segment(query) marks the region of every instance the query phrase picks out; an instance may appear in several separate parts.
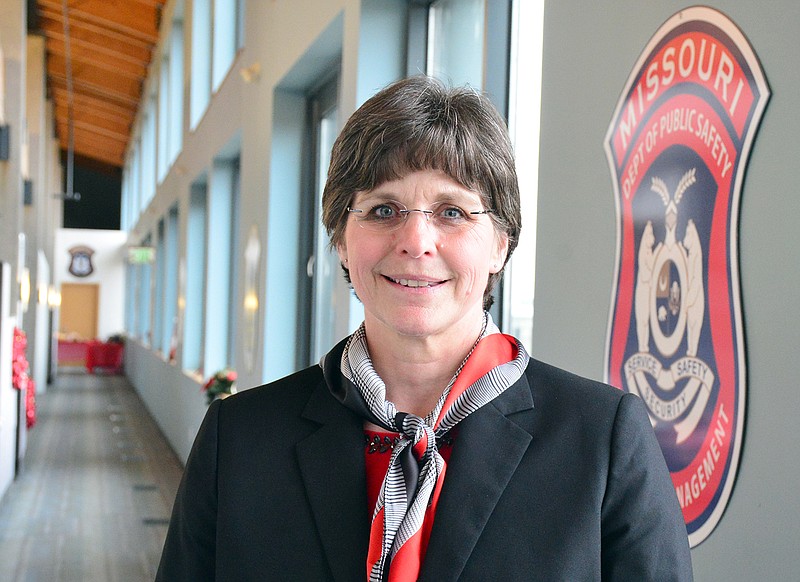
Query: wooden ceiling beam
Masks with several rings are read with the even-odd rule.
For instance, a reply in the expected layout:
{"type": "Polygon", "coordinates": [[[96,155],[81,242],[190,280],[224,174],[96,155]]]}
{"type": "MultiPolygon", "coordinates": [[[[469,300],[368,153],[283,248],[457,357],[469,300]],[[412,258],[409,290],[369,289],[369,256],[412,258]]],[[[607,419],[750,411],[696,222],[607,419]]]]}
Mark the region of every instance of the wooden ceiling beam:
{"type": "MultiPolygon", "coordinates": [[[[93,152],[96,153],[106,153],[117,159],[121,160],[128,143],[101,135],[94,131],[83,127],[74,127],[74,152],[86,154],[91,156],[93,152]]],[[[63,149],[67,150],[68,130],[66,124],[58,124],[58,132],[60,139],[60,144],[63,149]]]]}
{"type": "MultiPolygon", "coordinates": [[[[119,66],[132,71],[137,71],[140,76],[145,75],[149,64],[149,53],[144,53],[147,58],[131,56],[130,51],[125,52],[109,44],[77,38],[71,35],[70,46],[73,57],[77,54],[84,53],[99,55],[106,60],[112,61],[119,66]]],[[[45,33],[47,50],[60,55],[66,56],[66,42],[63,33],[53,31],[45,33]]]]}
{"type": "MultiPolygon", "coordinates": [[[[148,62],[153,47],[153,43],[141,41],[99,26],[84,23],[70,26],[70,39],[86,42],[96,45],[110,48],[143,62],[148,62]]],[[[64,35],[63,23],[60,13],[56,13],[46,10],[40,20],[40,29],[43,34],[54,37],[57,35],[63,39],[64,35]]]]}
{"type": "MultiPolygon", "coordinates": [[[[127,134],[105,129],[97,125],[76,119],[73,121],[73,128],[76,133],[80,131],[95,135],[104,139],[120,143],[124,147],[127,143],[129,138],[127,134]]],[[[68,126],[66,119],[59,123],[59,128],[66,131],[68,126]]]]}
{"type": "MultiPolygon", "coordinates": [[[[136,106],[123,106],[109,101],[105,99],[88,94],[73,94],[73,103],[75,107],[87,107],[105,115],[109,116],[125,118],[133,118],[136,113],[136,106]]],[[[68,100],[68,95],[65,87],[61,86],[53,88],[52,95],[54,102],[67,104],[68,100]]]]}
{"type": "MultiPolygon", "coordinates": [[[[73,100],[75,95],[92,95],[104,99],[121,106],[134,110],[138,107],[139,100],[139,96],[127,91],[120,90],[112,84],[100,85],[93,83],[77,77],[73,77],[72,82],[72,88],[73,100]]],[[[66,89],[67,81],[63,76],[51,71],[50,76],[53,83],[59,83],[61,87],[66,89]]]]}
{"type": "MultiPolygon", "coordinates": [[[[72,2],[72,6],[68,6],[68,14],[70,21],[70,27],[83,23],[87,23],[105,28],[154,44],[158,39],[158,16],[155,8],[149,8],[140,4],[128,2],[114,2],[107,0],[80,0],[72,2]]],[[[62,8],[61,3],[54,0],[38,0],[38,6],[60,12],[62,8]]]]}
{"type": "MultiPolygon", "coordinates": [[[[137,108],[139,103],[139,97],[129,92],[121,91],[114,87],[108,87],[92,83],[73,77],[73,94],[80,94],[95,95],[101,98],[109,100],[122,106],[137,108]]],[[[49,75],[52,83],[57,84],[62,88],[66,88],[66,80],[65,75],[50,71],[49,75]]]]}
{"type": "MultiPolygon", "coordinates": [[[[88,142],[86,145],[75,149],[74,151],[77,156],[82,156],[103,162],[110,165],[118,168],[122,168],[124,164],[124,159],[123,154],[119,154],[109,151],[102,146],[104,145],[95,145],[88,142]]],[[[61,148],[66,151],[66,147],[61,148]]]]}
{"type": "MultiPolygon", "coordinates": [[[[91,142],[87,142],[79,148],[76,147],[73,151],[76,158],[82,157],[100,161],[104,163],[121,169],[123,166],[124,155],[108,150],[101,144],[96,144],[91,142]]],[[[61,150],[66,152],[67,148],[61,143],[61,150]]]]}
{"type": "MultiPolygon", "coordinates": [[[[130,121],[135,115],[135,111],[131,110],[126,110],[119,108],[97,106],[104,104],[99,99],[73,99],[73,110],[82,112],[88,111],[99,120],[105,120],[111,123],[128,125],[130,121]]],[[[52,100],[58,114],[66,114],[68,107],[68,97],[65,91],[54,96],[52,100]]]]}
{"type": "MultiPolygon", "coordinates": [[[[98,75],[107,75],[106,84],[116,84],[118,78],[133,81],[133,86],[137,88],[145,75],[136,67],[127,66],[92,54],[86,50],[71,50],[73,76],[94,77],[98,75]]],[[[48,68],[58,72],[66,71],[66,55],[53,51],[48,51],[48,68]]]]}
{"type": "MultiPolygon", "coordinates": [[[[129,135],[131,126],[130,119],[118,116],[109,115],[105,113],[91,108],[83,107],[74,107],[73,114],[76,123],[89,123],[118,134],[129,135]]],[[[59,119],[67,120],[69,115],[67,102],[56,102],[55,105],[56,114],[59,119]]]]}
{"type": "MultiPolygon", "coordinates": [[[[75,22],[70,17],[70,37],[82,38],[86,35],[104,36],[107,42],[118,42],[149,53],[155,45],[155,41],[142,39],[91,22],[75,22]]],[[[53,30],[59,30],[63,33],[63,20],[60,5],[57,10],[50,10],[40,5],[40,12],[41,28],[46,32],[53,30]]]]}

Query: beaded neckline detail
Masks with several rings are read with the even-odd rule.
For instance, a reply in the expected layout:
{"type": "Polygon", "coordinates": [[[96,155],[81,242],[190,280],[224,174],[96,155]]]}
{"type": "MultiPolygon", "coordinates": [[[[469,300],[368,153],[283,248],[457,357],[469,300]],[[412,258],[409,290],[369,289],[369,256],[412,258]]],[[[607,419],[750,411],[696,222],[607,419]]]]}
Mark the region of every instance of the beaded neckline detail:
{"type": "MultiPolygon", "coordinates": [[[[401,439],[401,435],[391,436],[384,434],[364,432],[364,443],[368,454],[372,454],[376,453],[381,454],[391,452],[401,439]]],[[[436,439],[437,447],[448,446],[452,446],[453,442],[453,436],[449,432],[436,439]]]]}

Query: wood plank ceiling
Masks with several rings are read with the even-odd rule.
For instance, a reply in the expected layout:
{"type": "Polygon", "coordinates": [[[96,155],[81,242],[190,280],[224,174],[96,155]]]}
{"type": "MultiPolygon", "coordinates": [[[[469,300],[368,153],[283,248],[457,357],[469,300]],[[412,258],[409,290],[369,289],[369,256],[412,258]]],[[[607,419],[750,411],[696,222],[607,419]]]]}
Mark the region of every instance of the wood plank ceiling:
{"type": "MultiPolygon", "coordinates": [[[[143,85],[157,40],[161,11],[165,0],[67,0],[68,25],[73,95],[73,138],[75,155],[121,168],[142,94],[143,85]]],[[[67,76],[67,47],[63,14],[64,0],[36,0],[38,32],[45,37],[48,92],[54,104],[57,133],[62,151],[67,151],[69,142],[69,98],[67,76]]]]}

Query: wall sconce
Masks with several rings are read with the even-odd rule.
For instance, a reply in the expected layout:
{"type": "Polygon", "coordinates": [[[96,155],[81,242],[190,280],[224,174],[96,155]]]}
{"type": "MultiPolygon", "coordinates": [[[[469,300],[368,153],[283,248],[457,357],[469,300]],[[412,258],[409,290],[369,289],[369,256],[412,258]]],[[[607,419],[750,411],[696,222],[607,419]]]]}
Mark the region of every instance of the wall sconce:
{"type": "Polygon", "coordinates": [[[57,309],[61,304],[61,294],[59,290],[55,287],[51,285],[48,288],[47,302],[50,309],[57,309]]]}
{"type": "Polygon", "coordinates": [[[24,313],[28,311],[31,293],[30,270],[26,267],[22,269],[20,276],[20,301],[22,305],[22,312],[24,313]]]}
{"type": "Polygon", "coordinates": [[[242,78],[246,83],[251,83],[260,79],[261,67],[260,62],[255,62],[248,67],[242,68],[239,71],[242,78]]]}
{"type": "Polygon", "coordinates": [[[259,305],[259,301],[257,295],[253,292],[247,292],[244,297],[244,309],[248,312],[252,313],[257,312],[259,305]]]}

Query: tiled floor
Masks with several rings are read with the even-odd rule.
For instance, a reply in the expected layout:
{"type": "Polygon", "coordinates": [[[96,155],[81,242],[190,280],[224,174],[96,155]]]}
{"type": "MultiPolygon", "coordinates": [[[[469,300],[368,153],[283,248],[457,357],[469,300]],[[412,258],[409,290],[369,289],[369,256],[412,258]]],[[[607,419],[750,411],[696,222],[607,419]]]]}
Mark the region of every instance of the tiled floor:
{"type": "Polygon", "coordinates": [[[58,378],[38,400],[38,422],[29,432],[24,468],[0,503],[0,580],[5,582],[108,581],[133,582],[154,579],[172,503],[180,478],[182,467],[130,385],[122,376],[73,373],[59,374],[58,378]]]}

